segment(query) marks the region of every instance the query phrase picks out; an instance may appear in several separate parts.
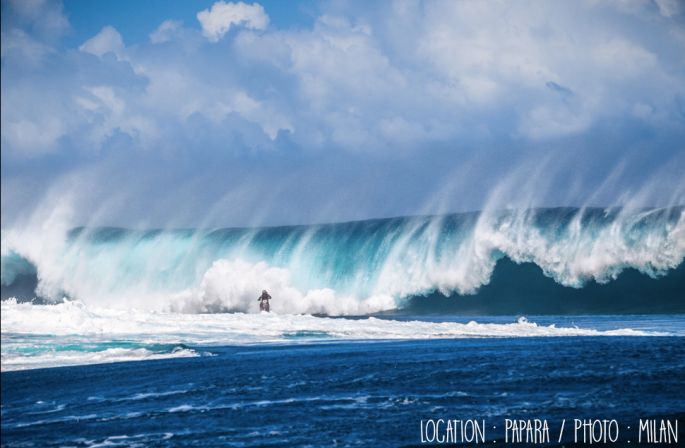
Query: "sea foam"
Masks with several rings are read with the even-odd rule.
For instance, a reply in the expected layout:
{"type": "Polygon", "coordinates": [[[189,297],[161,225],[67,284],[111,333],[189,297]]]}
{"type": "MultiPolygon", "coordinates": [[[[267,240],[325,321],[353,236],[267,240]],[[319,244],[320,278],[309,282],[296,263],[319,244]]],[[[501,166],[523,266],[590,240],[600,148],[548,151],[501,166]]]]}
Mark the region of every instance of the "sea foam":
{"type": "Polygon", "coordinates": [[[509,323],[447,322],[435,322],[414,320],[399,320],[371,317],[353,319],[270,313],[250,314],[236,313],[193,314],[161,312],[130,309],[87,308],[83,303],[71,301],[53,305],[37,305],[7,300],[2,302],[2,370],[8,370],[65,365],[194,356],[202,355],[203,351],[193,348],[200,346],[287,343],[322,341],[341,341],[458,338],[601,336],[634,336],[667,335],[663,333],[630,329],[600,330],[589,328],[542,326],[522,318],[509,323]]]}

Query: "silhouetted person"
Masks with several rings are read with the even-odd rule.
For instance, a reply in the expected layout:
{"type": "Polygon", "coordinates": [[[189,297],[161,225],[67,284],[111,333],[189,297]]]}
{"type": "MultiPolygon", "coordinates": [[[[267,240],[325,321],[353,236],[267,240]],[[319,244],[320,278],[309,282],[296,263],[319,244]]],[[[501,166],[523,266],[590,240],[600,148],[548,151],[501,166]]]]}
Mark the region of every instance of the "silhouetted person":
{"type": "Polygon", "coordinates": [[[264,311],[269,312],[270,310],[269,299],[270,301],[271,297],[267,292],[266,290],[263,290],[261,296],[257,299],[260,303],[260,311],[264,311]]]}

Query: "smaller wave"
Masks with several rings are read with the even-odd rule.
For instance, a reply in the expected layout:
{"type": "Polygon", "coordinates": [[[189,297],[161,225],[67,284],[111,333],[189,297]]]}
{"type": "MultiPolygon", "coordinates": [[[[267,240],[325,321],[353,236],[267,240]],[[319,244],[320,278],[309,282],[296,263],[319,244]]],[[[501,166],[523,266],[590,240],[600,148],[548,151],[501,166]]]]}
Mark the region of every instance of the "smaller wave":
{"type": "Polygon", "coordinates": [[[298,331],[293,331],[285,332],[281,335],[285,339],[326,339],[331,337],[330,333],[323,331],[317,331],[302,330],[298,331]]]}
{"type": "Polygon", "coordinates": [[[186,412],[201,409],[203,410],[207,408],[202,407],[198,408],[191,405],[185,404],[170,408],[168,411],[170,413],[182,412],[186,412]]]}
{"type": "Polygon", "coordinates": [[[63,351],[58,354],[46,348],[42,353],[30,356],[18,354],[2,354],[2,371],[9,371],[53,367],[108,363],[130,361],[135,361],[200,356],[193,349],[180,349],[167,353],[161,353],[142,348],[134,349],[114,348],[96,352],[68,351],[63,351]]]}

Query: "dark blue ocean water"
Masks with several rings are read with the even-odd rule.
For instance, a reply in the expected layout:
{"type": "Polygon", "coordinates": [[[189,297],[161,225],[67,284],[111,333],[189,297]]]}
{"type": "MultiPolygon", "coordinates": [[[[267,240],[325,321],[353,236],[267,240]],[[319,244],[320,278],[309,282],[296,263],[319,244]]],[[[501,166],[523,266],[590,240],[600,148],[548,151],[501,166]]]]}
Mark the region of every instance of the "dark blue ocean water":
{"type": "Polygon", "coordinates": [[[2,446],[409,446],[420,445],[421,419],[485,419],[487,443],[502,445],[504,418],[546,418],[556,434],[562,419],[585,418],[617,419],[621,426],[620,447],[637,438],[637,420],[651,417],[680,418],[681,444],[685,410],[685,345],[682,337],[552,337],[544,338],[504,338],[378,342],[309,343],[222,347],[193,347],[215,356],[2,372],[2,446]]]}

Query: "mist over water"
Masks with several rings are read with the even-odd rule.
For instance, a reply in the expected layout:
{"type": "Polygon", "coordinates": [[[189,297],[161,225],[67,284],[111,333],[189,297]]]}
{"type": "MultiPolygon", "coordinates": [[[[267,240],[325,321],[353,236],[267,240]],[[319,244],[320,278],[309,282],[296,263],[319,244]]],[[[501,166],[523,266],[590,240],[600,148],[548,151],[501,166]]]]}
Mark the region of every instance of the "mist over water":
{"type": "MultiPolygon", "coordinates": [[[[182,216],[196,204],[194,192],[204,184],[188,187],[184,194],[159,196],[166,215],[161,226],[128,218],[122,227],[111,227],[125,215],[129,201],[147,194],[136,185],[122,185],[115,194],[97,171],[73,173],[51,187],[37,205],[26,208],[21,218],[2,221],[2,297],[57,302],[65,297],[95,307],[189,313],[258,312],[257,293],[265,288],[274,296],[273,312],[336,315],[358,315],[405,310],[464,313],[681,312],[685,305],[677,296],[684,283],[681,267],[685,253],[685,186],[678,174],[683,158],[675,155],[670,162],[642,174],[644,182],[628,185],[637,162],[628,156],[607,171],[601,184],[583,185],[582,176],[570,174],[562,168],[571,165],[569,156],[558,158],[550,155],[511,166],[495,183],[484,181],[478,199],[481,211],[458,213],[479,173],[487,173],[490,162],[472,161],[453,169],[423,202],[413,199],[412,216],[337,222],[336,217],[356,208],[336,196],[321,204],[313,224],[273,226],[278,214],[286,212],[306,223],[307,211],[289,207],[298,197],[288,185],[297,183],[293,178],[258,180],[272,191],[239,182],[185,227],[182,216]],[[583,206],[544,208],[539,204],[576,202],[583,206]],[[240,218],[244,205],[252,203],[252,212],[240,218]],[[225,227],[227,222],[248,222],[247,226],[225,227]],[[606,208],[591,205],[604,202],[616,205],[606,208]]],[[[366,213],[362,194],[358,213],[366,213]]],[[[303,188],[318,180],[302,179],[303,188]]]]}
{"type": "MultiPolygon", "coordinates": [[[[3,297],[10,297],[12,292],[34,288],[33,295],[52,302],[67,297],[92,306],[192,313],[223,312],[258,312],[257,293],[266,288],[274,298],[273,310],[278,313],[316,313],[332,315],[358,315],[398,309],[420,302],[422,296],[438,293],[458,301],[460,296],[476,295],[491,282],[497,263],[503,260],[534,265],[560,288],[567,289],[621,281],[621,273],[627,269],[639,273],[645,283],[677,272],[685,256],[685,213],[683,207],[639,209],[619,208],[560,208],[486,211],[477,213],[383,219],[319,225],[221,229],[131,230],[120,228],[76,228],[49,236],[3,231],[2,277],[3,297]]],[[[612,311],[603,304],[618,301],[615,309],[625,311],[609,288],[607,297],[598,297],[600,310],[612,311]]],[[[530,281],[530,276],[512,280],[512,288],[530,281]]],[[[674,302],[667,290],[662,300],[674,302]]],[[[682,275],[668,281],[682,284],[682,275]]]]}

